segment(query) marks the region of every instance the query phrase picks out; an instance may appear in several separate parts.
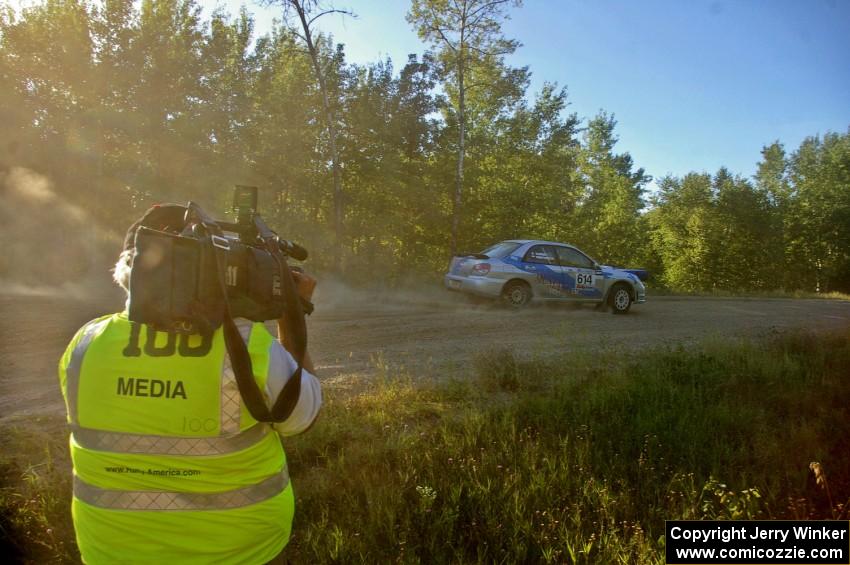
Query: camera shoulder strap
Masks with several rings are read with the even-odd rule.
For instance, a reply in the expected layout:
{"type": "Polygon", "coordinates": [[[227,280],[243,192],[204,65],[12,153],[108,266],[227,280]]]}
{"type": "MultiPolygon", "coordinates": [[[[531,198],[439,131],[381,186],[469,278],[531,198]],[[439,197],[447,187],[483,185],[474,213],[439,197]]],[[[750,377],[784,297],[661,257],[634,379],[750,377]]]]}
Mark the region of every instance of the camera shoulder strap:
{"type": "Polygon", "coordinates": [[[303,361],[306,350],[307,342],[306,323],[301,300],[291,271],[285,259],[276,247],[269,250],[278,263],[282,279],[281,283],[285,305],[284,326],[285,335],[289,336],[293,349],[291,353],[298,366],[285,385],[272,406],[272,417],[274,421],[281,422],[288,418],[297,404],[300,394],[301,380],[303,369],[303,361]]]}
{"type": "Polygon", "coordinates": [[[232,317],[228,300],[225,278],[225,254],[228,248],[227,240],[223,237],[220,226],[206,215],[198,206],[193,210],[209,235],[208,242],[216,261],[217,276],[222,295],[223,311],[222,327],[225,344],[240,394],[251,415],[256,421],[269,423],[285,421],[296,406],[300,395],[303,356],[306,349],[306,324],[294,281],[288,266],[278,254],[274,254],[281,268],[282,285],[287,311],[285,318],[287,332],[291,332],[292,340],[295,345],[293,355],[298,366],[287,382],[270,410],[254,378],[252,362],[246,345],[232,317]]]}
{"type": "Polygon", "coordinates": [[[277,262],[279,272],[281,276],[281,288],[284,301],[284,325],[283,330],[292,345],[291,354],[296,362],[297,367],[274,402],[272,408],[272,417],[275,422],[285,421],[294,409],[300,396],[301,379],[303,370],[303,359],[306,351],[307,341],[306,324],[302,300],[299,295],[291,270],[286,261],[285,257],[280,251],[278,241],[274,234],[259,218],[255,218],[255,224],[260,238],[265,242],[267,250],[277,262]]]}

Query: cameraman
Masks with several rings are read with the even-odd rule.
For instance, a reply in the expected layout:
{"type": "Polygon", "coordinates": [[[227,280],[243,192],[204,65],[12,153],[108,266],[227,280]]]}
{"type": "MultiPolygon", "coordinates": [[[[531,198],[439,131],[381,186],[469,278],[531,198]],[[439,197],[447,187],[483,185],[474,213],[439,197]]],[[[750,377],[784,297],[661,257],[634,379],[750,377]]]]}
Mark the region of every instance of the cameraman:
{"type": "MultiPolygon", "coordinates": [[[[306,431],[317,417],[323,398],[309,355],[304,354],[300,396],[288,419],[274,426],[256,422],[242,402],[221,329],[206,335],[181,335],[159,331],[129,320],[127,310],[91,321],[78,331],[60,361],[59,375],[72,432],[70,444],[74,471],[73,519],[82,560],[87,563],[189,563],[256,564],[282,561],[282,552],[289,539],[294,510],[294,496],[279,435],[293,435],[306,431]]],[[[278,321],[280,341],[274,339],[263,324],[237,318],[236,323],[251,358],[255,380],[270,406],[296,369],[284,323],[278,321]]],[[[129,229],[113,277],[128,292],[136,232],[140,226],[178,234],[182,228],[186,207],[176,205],[154,206],[129,229]]],[[[310,301],[316,280],[300,273],[293,273],[299,294],[310,301]]]]}

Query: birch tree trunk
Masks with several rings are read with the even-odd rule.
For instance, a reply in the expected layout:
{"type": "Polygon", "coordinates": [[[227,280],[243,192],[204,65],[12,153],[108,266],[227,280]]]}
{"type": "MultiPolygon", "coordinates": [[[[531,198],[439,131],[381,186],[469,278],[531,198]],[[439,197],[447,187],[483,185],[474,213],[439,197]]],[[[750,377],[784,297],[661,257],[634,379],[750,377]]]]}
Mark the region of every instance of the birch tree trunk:
{"type": "Polygon", "coordinates": [[[307,20],[303,3],[297,0],[291,0],[291,4],[297,12],[299,17],[313,67],[320,89],[331,151],[333,178],[333,227],[334,231],[333,268],[336,272],[340,272],[341,264],[343,217],[343,204],[342,183],[337,142],[337,127],[335,114],[331,106],[325,77],[320,64],[317,50],[311,34],[310,24],[307,20]]]}
{"type": "Polygon", "coordinates": [[[458,61],[458,80],[459,94],[458,115],[459,125],[458,148],[456,178],[452,215],[450,252],[452,256],[458,254],[458,245],[460,216],[462,207],[463,178],[464,172],[465,140],[465,102],[464,63],[462,54],[463,44],[461,39],[461,54],[458,61]]]}

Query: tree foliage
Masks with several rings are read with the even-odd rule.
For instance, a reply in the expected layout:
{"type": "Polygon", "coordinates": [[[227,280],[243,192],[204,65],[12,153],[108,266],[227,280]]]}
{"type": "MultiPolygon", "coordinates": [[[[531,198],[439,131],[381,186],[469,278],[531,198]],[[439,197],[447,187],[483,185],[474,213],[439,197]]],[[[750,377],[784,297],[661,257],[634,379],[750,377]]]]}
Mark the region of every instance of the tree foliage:
{"type": "Polygon", "coordinates": [[[850,135],[850,130],[845,134],[831,133],[805,139],[791,156],[787,158],[783,146],[777,142],[763,148],[762,160],[752,181],[733,175],[723,167],[714,176],[692,173],[682,178],[666,177],[659,182],[659,191],[653,200],[653,209],[648,212],[652,245],[662,259],[664,283],[672,287],[694,290],[718,289],[735,290],[801,289],[815,292],[850,291],[850,135]]]}
{"type": "Polygon", "coordinates": [[[298,29],[279,24],[266,36],[254,37],[252,16],[244,9],[233,17],[218,9],[205,20],[197,0],[106,0],[92,5],[81,0],[46,0],[24,9],[0,8],[0,172],[21,165],[49,176],[60,198],[83,207],[95,221],[120,233],[144,208],[156,202],[196,200],[221,215],[227,207],[233,183],[259,185],[263,213],[283,235],[310,246],[313,269],[337,267],[351,279],[390,281],[404,276],[441,273],[452,250],[476,251],[504,238],[536,238],[572,242],[603,263],[650,267],[656,284],[687,290],[720,289],[850,291],[850,131],[808,138],[793,152],[776,142],[764,147],[754,178],[744,178],[723,168],[712,174],[696,172],[652,180],[627,152],[619,150],[615,116],[604,111],[586,120],[569,111],[567,89],[551,84],[529,93],[529,68],[507,66],[503,57],[518,45],[500,32],[510,2],[415,0],[408,19],[436,51],[413,54],[399,66],[389,59],[364,65],[347,62],[344,47],[318,31],[312,35],[315,60],[298,29]],[[323,75],[325,94],[316,78],[316,62],[323,75]],[[334,161],[341,179],[334,183],[334,161]]]}

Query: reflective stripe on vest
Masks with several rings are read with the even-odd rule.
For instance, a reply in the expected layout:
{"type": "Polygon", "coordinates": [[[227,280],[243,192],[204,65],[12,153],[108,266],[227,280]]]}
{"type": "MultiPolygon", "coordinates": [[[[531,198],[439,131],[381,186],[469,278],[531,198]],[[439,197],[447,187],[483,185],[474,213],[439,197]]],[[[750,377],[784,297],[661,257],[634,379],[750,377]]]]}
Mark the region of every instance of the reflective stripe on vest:
{"type": "Polygon", "coordinates": [[[88,326],[73,351],[66,372],[66,386],[69,416],[70,422],[75,425],[78,423],[78,393],[81,368],[84,356],[94,337],[102,331],[105,326],[109,323],[109,317],[88,326]]]}
{"type": "Polygon", "coordinates": [[[243,507],[264,501],[282,492],[289,484],[288,468],[284,467],[280,472],[259,483],[238,489],[217,493],[197,493],[150,491],[131,491],[102,489],[91,485],[74,475],[73,495],[83,502],[100,508],[118,510],[138,510],[161,511],[184,510],[222,510],[243,507]]]}
{"type": "Polygon", "coordinates": [[[73,427],[73,437],[81,448],[120,453],[159,455],[220,455],[243,450],[261,441],[270,430],[266,424],[258,424],[243,432],[232,435],[208,437],[191,437],[143,435],[104,431],[78,427],[73,427]]]}

